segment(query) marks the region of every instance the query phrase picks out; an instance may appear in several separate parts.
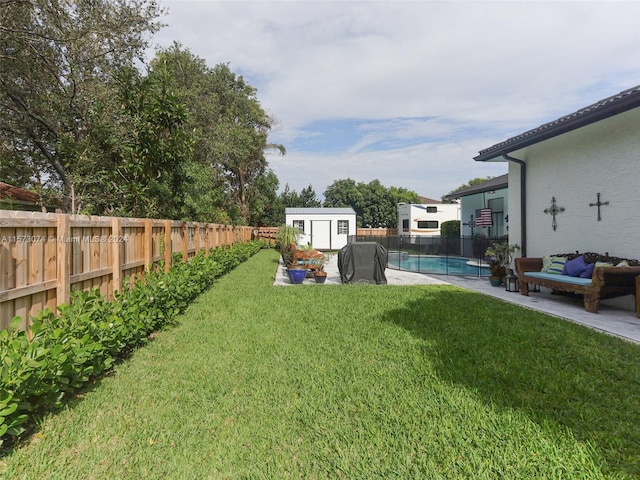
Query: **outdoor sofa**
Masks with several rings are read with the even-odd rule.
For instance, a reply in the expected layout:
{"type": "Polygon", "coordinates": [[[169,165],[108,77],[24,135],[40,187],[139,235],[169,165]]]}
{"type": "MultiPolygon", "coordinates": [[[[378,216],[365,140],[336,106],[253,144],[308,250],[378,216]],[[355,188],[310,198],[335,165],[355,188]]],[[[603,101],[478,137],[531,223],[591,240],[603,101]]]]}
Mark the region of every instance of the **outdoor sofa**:
{"type": "Polygon", "coordinates": [[[584,299],[585,311],[597,314],[600,300],[636,293],[636,279],[640,274],[640,264],[639,260],[613,257],[607,253],[603,255],[591,252],[581,254],[577,252],[570,254],[558,254],[547,256],[543,258],[515,258],[515,265],[521,295],[529,296],[530,285],[536,285],[552,289],[555,292],[565,292],[583,295],[584,299]]]}

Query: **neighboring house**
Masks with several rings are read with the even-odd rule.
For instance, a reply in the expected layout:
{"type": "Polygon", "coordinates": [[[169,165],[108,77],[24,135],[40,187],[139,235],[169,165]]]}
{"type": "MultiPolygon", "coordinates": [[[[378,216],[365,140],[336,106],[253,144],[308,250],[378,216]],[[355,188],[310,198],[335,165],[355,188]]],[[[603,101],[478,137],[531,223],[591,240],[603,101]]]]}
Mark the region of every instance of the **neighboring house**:
{"type": "Polygon", "coordinates": [[[508,234],[509,211],[508,202],[508,173],[471,186],[442,197],[451,200],[460,200],[460,232],[462,237],[470,237],[478,235],[490,238],[499,238],[508,234]]]}
{"type": "Polygon", "coordinates": [[[300,246],[310,243],[316,250],[334,250],[339,249],[346,245],[349,236],[356,236],[356,212],[351,208],[285,208],[285,224],[297,227],[301,234],[299,241],[300,246]]]}
{"type": "Polygon", "coordinates": [[[424,197],[420,197],[422,204],[411,204],[401,203],[397,205],[398,213],[398,234],[404,236],[436,236],[440,235],[440,229],[443,222],[453,220],[460,220],[460,204],[446,204],[442,202],[424,197]]]}
{"type": "Polygon", "coordinates": [[[478,161],[508,162],[509,214],[509,242],[521,244],[521,256],[536,257],[563,252],[595,252],[630,258],[640,258],[640,85],[499,143],[479,152],[474,159],[478,161]]]}

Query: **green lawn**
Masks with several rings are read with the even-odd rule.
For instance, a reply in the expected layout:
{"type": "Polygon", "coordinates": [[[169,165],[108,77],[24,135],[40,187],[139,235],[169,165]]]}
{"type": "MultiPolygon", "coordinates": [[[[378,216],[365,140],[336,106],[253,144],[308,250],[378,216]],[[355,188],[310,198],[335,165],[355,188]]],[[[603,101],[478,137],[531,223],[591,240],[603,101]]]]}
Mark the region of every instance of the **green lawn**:
{"type": "Polygon", "coordinates": [[[450,286],[309,285],[272,287],[278,254],[264,250],[220,280],[188,309],[176,326],[156,334],[151,342],[61,411],[42,420],[32,438],[0,459],[0,476],[9,479],[295,479],[580,478],[640,478],[640,347],[585,328],[450,286]]]}

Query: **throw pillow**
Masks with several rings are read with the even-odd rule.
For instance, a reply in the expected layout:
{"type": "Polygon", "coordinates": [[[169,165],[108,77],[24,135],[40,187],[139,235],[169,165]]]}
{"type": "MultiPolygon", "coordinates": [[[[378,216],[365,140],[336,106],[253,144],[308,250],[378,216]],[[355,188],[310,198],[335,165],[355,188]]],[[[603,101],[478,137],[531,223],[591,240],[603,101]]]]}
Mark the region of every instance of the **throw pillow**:
{"type": "Polygon", "coordinates": [[[595,265],[595,267],[610,267],[614,265],[610,262],[596,262],[595,265]]]}
{"type": "Polygon", "coordinates": [[[552,258],[551,256],[544,256],[542,260],[543,260],[543,265],[541,271],[541,272],[548,273],[548,269],[551,264],[552,258]]]}
{"type": "Polygon", "coordinates": [[[622,261],[621,261],[615,266],[620,267],[627,267],[629,266],[628,261],[624,260],[622,261]]]}
{"type": "Polygon", "coordinates": [[[566,262],[562,270],[562,274],[571,276],[572,277],[577,277],[585,271],[587,267],[584,261],[584,257],[581,255],[576,258],[572,260],[566,262]]]}
{"type": "Polygon", "coordinates": [[[581,279],[582,278],[592,278],[593,272],[595,267],[595,263],[588,263],[590,264],[586,264],[586,270],[580,274],[581,279]]]}
{"type": "Polygon", "coordinates": [[[566,257],[551,257],[551,261],[546,273],[555,274],[562,274],[562,271],[566,262],[566,257]]]}

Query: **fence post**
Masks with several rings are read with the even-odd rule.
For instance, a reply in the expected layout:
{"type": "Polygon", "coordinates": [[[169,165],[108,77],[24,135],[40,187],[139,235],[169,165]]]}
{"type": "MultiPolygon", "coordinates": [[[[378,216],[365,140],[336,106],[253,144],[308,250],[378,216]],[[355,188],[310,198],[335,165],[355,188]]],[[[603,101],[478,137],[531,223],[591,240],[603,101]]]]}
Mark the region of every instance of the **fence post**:
{"type": "Polygon", "coordinates": [[[187,222],[183,221],[182,227],[183,247],[183,257],[182,262],[186,262],[188,258],[188,231],[187,222]]]}
{"type": "Polygon", "coordinates": [[[164,235],[164,252],[165,272],[169,272],[171,267],[172,253],[172,240],[171,236],[172,230],[172,224],[171,220],[165,220],[164,235]]]}
{"type": "Polygon", "coordinates": [[[201,244],[200,239],[200,224],[199,222],[195,222],[194,227],[195,252],[196,256],[199,253],[201,244]]]}
{"type": "Polygon", "coordinates": [[[70,252],[71,238],[70,217],[65,214],[59,214],[57,221],[57,281],[56,302],[58,306],[64,303],[68,303],[70,299],[70,252]]]}
{"type": "MultiPolygon", "coordinates": [[[[122,289],[122,252],[123,244],[118,241],[113,241],[112,244],[112,294],[122,289]]],[[[112,219],[111,231],[113,238],[118,240],[121,236],[120,219],[116,217],[112,219]]]]}
{"type": "Polygon", "coordinates": [[[209,224],[205,222],[204,227],[204,249],[205,257],[208,257],[209,253],[208,248],[209,250],[209,245],[208,241],[209,237],[209,224]]]}
{"type": "Polygon", "coordinates": [[[145,219],[144,247],[144,253],[145,271],[148,272],[151,270],[153,261],[153,238],[152,234],[153,232],[152,223],[151,219],[145,219]]]}

